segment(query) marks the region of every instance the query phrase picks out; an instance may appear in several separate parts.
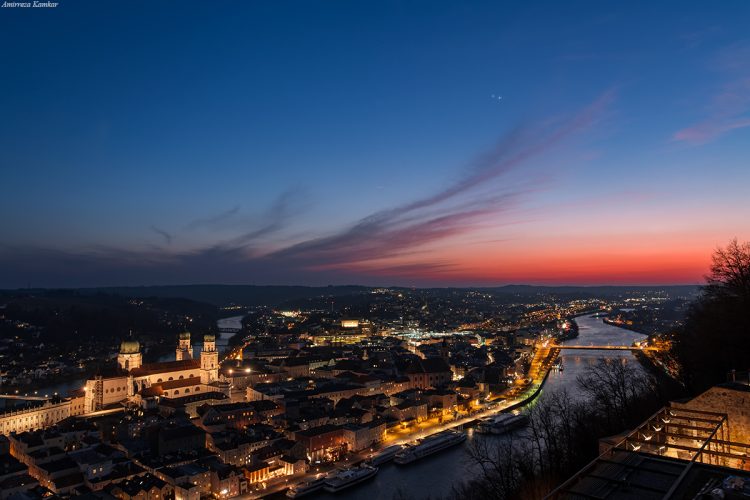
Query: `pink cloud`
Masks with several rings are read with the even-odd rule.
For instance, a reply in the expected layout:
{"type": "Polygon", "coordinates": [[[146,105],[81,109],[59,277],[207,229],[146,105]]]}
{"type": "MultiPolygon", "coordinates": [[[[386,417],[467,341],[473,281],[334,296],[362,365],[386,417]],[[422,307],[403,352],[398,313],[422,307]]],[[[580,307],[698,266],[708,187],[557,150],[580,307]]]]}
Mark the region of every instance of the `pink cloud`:
{"type": "Polygon", "coordinates": [[[728,80],[711,99],[707,108],[708,116],[705,120],[677,131],[673,135],[673,140],[688,142],[694,144],[704,144],[716,139],[730,131],[750,126],[750,58],[750,44],[736,44],[726,49],[720,53],[714,68],[725,74],[728,80]]]}
{"type": "Polygon", "coordinates": [[[674,140],[689,142],[695,144],[705,144],[732,130],[743,128],[750,126],[750,118],[731,121],[711,120],[677,131],[674,135],[674,140]]]}

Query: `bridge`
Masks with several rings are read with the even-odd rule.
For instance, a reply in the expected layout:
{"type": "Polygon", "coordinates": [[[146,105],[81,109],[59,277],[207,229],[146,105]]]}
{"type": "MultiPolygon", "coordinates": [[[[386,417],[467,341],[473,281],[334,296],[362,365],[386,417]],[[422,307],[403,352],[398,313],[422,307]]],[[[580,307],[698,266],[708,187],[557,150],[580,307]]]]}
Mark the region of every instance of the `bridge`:
{"type": "Polygon", "coordinates": [[[607,345],[554,345],[549,348],[555,349],[578,350],[617,350],[640,351],[658,351],[659,347],[647,346],[641,346],[607,345]]]}

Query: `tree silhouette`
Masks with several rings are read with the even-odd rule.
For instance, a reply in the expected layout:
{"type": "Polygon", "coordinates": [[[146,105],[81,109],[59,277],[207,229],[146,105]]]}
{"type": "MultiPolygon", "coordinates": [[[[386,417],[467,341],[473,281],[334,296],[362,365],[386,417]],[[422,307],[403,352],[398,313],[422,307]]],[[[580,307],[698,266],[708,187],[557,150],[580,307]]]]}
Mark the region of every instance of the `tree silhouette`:
{"type": "Polygon", "coordinates": [[[712,256],[712,262],[710,273],[706,278],[707,284],[704,291],[708,297],[717,300],[738,300],[750,307],[750,241],[740,244],[735,237],[726,248],[718,248],[712,256]]]}
{"type": "Polygon", "coordinates": [[[683,380],[692,392],[699,392],[715,384],[726,381],[727,374],[732,370],[747,371],[750,367],[750,243],[739,243],[735,238],[724,248],[717,249],[713,255],[710,272],[706,277],[706,285],[701,296],[694,304],[688,313],[683,327],[676,337],[675,351],[682,367],[683,380]]]}

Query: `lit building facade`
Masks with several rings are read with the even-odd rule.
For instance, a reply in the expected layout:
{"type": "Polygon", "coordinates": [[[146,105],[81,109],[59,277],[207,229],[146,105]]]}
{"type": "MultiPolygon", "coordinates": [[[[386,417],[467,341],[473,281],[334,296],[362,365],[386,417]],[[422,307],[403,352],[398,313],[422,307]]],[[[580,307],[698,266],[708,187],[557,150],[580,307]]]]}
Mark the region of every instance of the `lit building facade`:
{"type": "Polygon", "coordinates": [[[189,332],[182,332],[179,336],[175,359],[178,361],[185,360],[193,358],[193,352],[191,344],[191,337],[189,332]]]}
{"type": "Polygon", "coordinates": [[[97,376],[87,381],[84,388],[84,411],[90,413],[101,410],[107,406],[129,400],[136,402],[147,397],[161,397],[178,398],[217,390],[228,391],[228,385],[220,379],[218,353],[213,335],[205,335],[200,359],[193,359],[189,333],[184,333],[179,336],[175,361],[160,362],[143,364],[138,342],[133,340],[123,341],[117,360],[122,373],[112,376],[97,376]]]}
{"type": "Polygon", "coordinates": [[[57,398],[33,404],[17,410],[9,410],[4,413],[0,414],[0,434],[8,435],[14,432],[18,433],[40,429],[53,425],[62,420],[71,416],[71,400],[65,400],[57,398]]]}

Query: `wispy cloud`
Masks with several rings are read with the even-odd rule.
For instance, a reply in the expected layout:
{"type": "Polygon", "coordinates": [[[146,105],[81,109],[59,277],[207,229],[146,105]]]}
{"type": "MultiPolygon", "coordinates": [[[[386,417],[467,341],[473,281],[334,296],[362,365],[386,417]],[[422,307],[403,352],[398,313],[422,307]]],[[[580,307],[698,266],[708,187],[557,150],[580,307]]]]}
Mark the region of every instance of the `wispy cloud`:
{"type": "Polygon", "coordinates": [[[698,145],[708,143],[733,130],[750,127],[750,118],[737,118],[731,119],[716,117],[715,118],[681,130],[674,134],[674,138],[679,141],[683,141],[698,145]]]}
{"type": "Polygon", "coordinates": [[[263,223],[244,232],[227,243],[230,246],[241,246],[248,243],[251,243],[262,237],[279,232],[289,223],[291,218],[298,214],[308,206],[308,200],[305,192],[300,189],[290,189],[280,194],[262,216],[263,223]]]}
{"type": "Polygon", "coordinates": [[[193,220],[184,227],[186,231],[200,230],[206,230],[210,232],[240,232],[217,245],[227,247],[241,247],[285,229],[293,217],[309,207],[309,199],[304,189],[294,188],[285,191],[278,195],[266,210],[261,213],[253,214],[242,214],[240,204],[214,215],[193,220]]]}
{"type": "Polygon", "coordinates": [[[481,221],[491,217],[497,218],[505,211],[510,210],[520,194],[513,192],[501,194],[490,199],[479,200],[463,210],[453,211],[431,215],[408,217],[408,211],[376,214],[360,221],[351,227],[331,236],[309,240],[274,252],[266,256],[268,260],[309,269],[327,270],[334,269],[349,269],[359,264],[369,267],[372,262],[412,254],[429,244],[441,241],[470,232],[478,228],[481,221]]]}
{"type": "Polygon", "coordinates": [[[196,219],[186,225],[186,229],[200,229],[202,228],[212,230],[226,227],[228,222],[232,221],[239,213],[241,206],[237,205],[233,207],[217,214],[202,218],[196,219]]]}
{"type": "Polygon", "coordinates": [[[710,142],[734,130],[743,128],[750,127],[750,43],[744,42],[729,46],[719,53],[714,62],[713,68],[724,75],[725,81],[710,99],[707,108],[707,117],[699,122],[674,133],[673,139],[698,145],[710,142]]]}
{"type": "Polygon", "coordinates": [[[169,245],[172,243],[173,237],[170,233],[151,224],[150,228],[152,231],[164,238],[166,244],[169,245]]]}
{"type": "Polygon", "coordinates": [[[704,144],[714,140],[731,131],[750,126],[750,75],[746,78],[740,79],[727,83],[712,99],[710,107],[710,116],[701,122],[678,131],[674,135],[675,140],[689,142],[695,144],[704,144]]]}
{"type": "MultiPolygon", "coordinates": [[[[0,248],[0,263],[14,269],[16,282],[24,284],[30,281],[42,285],[62,282],[77,285],[207,282],[282,283],[357,280],[367,276],[400,278],[436,275],[450,271],[454,263],[430,255],[430,248],[486,228],[496,229],[522,219],[518,211],[522,200],[539,188],[537,180],[528,174],[525,180],[511,182],[506,174],[517,171],[531,160],[549,152],[565,141],[597,124],[614,98],[614,92],[608,92],[569,118],[544,121],[541,125],[520,127],[503,136],[490,148],[465,166],[455,181],[431,194],[373,213],[330,235],[306,239],[263,251],[258,249],[257,240],[267,238],[266,245],[279,244],[279,234],[308,204],[301,190],[290,190],[280,194],[260,217],[262,223],[249,224],[241,213],[239,205],[218,214],[190,222],[184,230],[232,228],[239,233],[206,247],[191,250],[151,249],[138,252],[97,247],[72,251],[0,248]]],[[[152,230],[171,243],[172,235],[153,225],[152,230]]]]}
{"type": "Polygon", "coordinates": [[[348,267],[353,264],[399,256],[419,249],[428,244],[458,236],[475,230],[479,224],[492,218],[495,224],[503,221],[502,215],[507,214],[532,187],[510,187],[494,184],[505,174],[529,160],[550,150],[564,140],[597,122],[614,97],[614,92],[608,92],[570,119],[547,124],[541,128],[534,127],[518,128],[497,141],[495,145],[471,162],[456,182],[435,193],[392,208],[373,213],[340,232],[330,236],[308,240],[272,253],[268,258],[295,263],[300,266],[326,269],[348,267]],[[489,186],[491,190],[489,195],[481,195],[489,186]]]}
{"type": "Polygon", "coordinates": [[[710,25],[702,28],[684,33],[678,36],[678,41],[682,43],[686,48],[691,49],[695,48],[703,44],[720,34],[722,30],[720,25],[710,25]]]}

